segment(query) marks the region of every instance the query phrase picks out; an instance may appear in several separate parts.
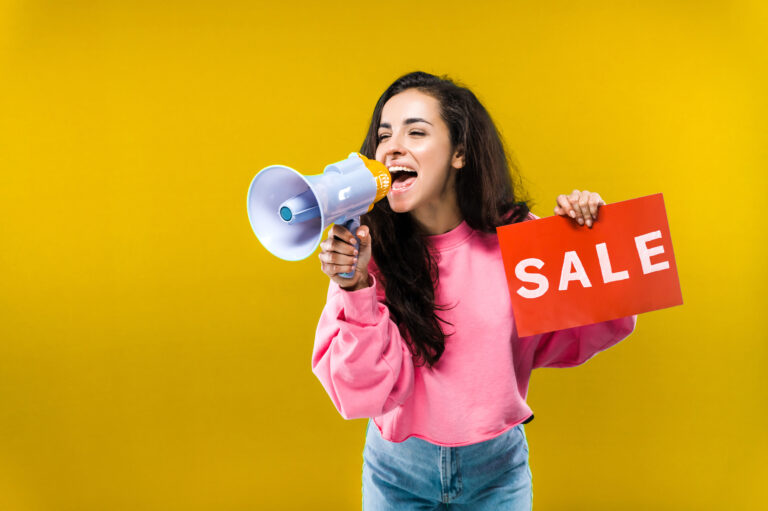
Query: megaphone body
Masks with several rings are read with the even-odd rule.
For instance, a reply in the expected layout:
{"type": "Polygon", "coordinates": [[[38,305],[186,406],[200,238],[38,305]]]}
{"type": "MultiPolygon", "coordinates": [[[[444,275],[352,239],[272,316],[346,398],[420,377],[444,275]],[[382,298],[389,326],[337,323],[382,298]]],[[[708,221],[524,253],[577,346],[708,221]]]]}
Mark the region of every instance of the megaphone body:
{"type": "MultiPolygon", "coordinates": [[[[347,159],[326,166],[322,174],[306,176],[287,166],[275,165],[264,168],[253,179],[248,190],[247,201],[248,217],[254,233],[267,250],[281,259],[292,261],[304,259],[311,255],[320,243],[323,231],[333,223],[342,224],[354,234],[360,224],[359,216],[373,209],[373,204],[387,195],[391,182],[391,177],[386,167],[378,161],[369,159],[358,153],[351,153],[347,159]]],[[[340,276],[351,279],[355,272],[349,272],[340,276]]]]}

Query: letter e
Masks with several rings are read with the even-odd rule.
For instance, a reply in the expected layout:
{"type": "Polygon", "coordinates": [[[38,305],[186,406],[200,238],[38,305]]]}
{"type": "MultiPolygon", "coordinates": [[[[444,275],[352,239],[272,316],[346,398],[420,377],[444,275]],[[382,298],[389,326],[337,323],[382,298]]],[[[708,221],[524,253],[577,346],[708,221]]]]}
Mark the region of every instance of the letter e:
{"type": "Polygon", "coordinates": [[[669,261],[664,261],[654,264],[651,263],[650,258],[655,255],[663,253],[664,249],[663,245],[660,245],[650,248],[645,245],[650,241],[656,239],[661,238],[661,234],[659,230],[634,237],[637,250],[641,263],[644,274],[655,272],[667,269],[669,268],[669,261]]]}

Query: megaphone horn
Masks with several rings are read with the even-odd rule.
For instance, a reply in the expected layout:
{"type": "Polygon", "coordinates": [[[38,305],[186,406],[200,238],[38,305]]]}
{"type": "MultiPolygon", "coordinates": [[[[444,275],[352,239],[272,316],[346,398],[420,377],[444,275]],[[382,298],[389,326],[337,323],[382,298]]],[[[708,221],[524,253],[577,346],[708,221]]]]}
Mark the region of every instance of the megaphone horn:
{"type": "MultiPolygon", "coordinates": [[[[287,166],[275,165],[264,168],[253,179],[248,190],[247,201],[248,217],[254,233],[267,250],[281,259],[292,261],[304,259],[311,255],[320,243],[323,231],[332,223],[341,223],[354,234],[359,226],[359,217],[371,209],[376,202],[387,195],[391,182],[391,177],[386,167],[378,161],[369,159],[359,153],[352,152],[347,159],[326,166],[322,174],[305,176],[287,166]]],[[[355,272],[349,272],[340,276],[351,278],[355,272]]]]}

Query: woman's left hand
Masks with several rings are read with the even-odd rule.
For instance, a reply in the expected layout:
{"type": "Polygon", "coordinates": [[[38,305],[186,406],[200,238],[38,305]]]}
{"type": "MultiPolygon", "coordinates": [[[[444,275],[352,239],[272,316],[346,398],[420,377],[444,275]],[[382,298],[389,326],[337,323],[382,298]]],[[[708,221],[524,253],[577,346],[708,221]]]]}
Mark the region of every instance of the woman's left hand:
{"type": "Polygon", "coordinates": [[[556,215],[568,216],[574,219],[581,225],[585,224],[591,228],[593,222],[597,221],[598,207],[606,204],[598,193],[594,192],[574,190],[570,195],[566,195],[562,194],[557,197],[557,206],[553,209],[556,215]]]}

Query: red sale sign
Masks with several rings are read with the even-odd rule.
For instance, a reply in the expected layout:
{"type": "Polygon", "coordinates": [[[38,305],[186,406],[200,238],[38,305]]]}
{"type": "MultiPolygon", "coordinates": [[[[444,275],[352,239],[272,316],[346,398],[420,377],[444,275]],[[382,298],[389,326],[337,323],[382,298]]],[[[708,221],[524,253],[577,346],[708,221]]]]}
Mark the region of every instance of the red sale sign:
{"type": "Polygon", "coordinates": [[[597,220],[590,229],[562,216],[558,216],[504,226],[497,229],[519,337],[600,322],[682,304],[682,298],[662,193],[599,207],[597,220]]]}

